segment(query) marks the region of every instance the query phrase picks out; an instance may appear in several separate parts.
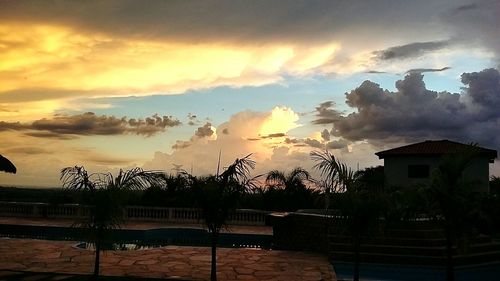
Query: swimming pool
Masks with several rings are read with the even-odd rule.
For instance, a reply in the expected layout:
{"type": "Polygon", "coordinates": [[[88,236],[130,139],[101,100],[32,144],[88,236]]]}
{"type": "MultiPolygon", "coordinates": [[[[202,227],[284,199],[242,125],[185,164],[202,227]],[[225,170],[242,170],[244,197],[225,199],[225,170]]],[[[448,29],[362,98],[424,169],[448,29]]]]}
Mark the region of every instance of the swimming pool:
{"type": "MultiPolygon", "coordinates": [[[[360,265],[360,280],[373,281],[440,281],[445,280],[445,267],[418,266],[397,265],[377,264],[367,264],[365,263],[360,265]]],[[[493,263],[480,265],[455,267],[455,271],[456,281],[495,281],[499,280],[500,272],[500,261],[497,263],[493,263]]],[[[353,263],[343,262],[333,262],[333,266],[339,281],[348,280],[352,280],[353,268],[353,263]]]]}
{"type": "MultiPolygon", "coordinates": [[[[210,246],[209,234],[206,230],[198,228],[159,228],[144,230],[118,229],[111,230],[107,240],[117,244],[133,244],[145,247],[174,245],[181,246],[210,246]]],[[[0,237],[23,238],[54,240],[81,241],[86,241],[89,234],[85,229],[68,227],[42,226],[24,225],[2,224],[0,227],[0,237]]],[[[220,233],[218,247],[239,248],[271,249],[273,245],[273,236],[264,234],[220,233]]]]}

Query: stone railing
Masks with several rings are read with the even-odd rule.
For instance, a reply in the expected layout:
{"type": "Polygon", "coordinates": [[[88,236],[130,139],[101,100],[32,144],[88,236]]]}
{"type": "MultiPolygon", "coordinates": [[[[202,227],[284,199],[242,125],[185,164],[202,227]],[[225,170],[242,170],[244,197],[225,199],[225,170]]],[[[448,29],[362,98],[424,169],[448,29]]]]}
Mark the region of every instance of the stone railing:
{"type": "MultiPolygon", "coordinates": [[[[17,202],[0,202],[0,216],[7,217],[29,217],[52,218],[65,218],[70,219],[75,218],[80,218],[88,214],[89,210],[87,206],[75,204],[59,204],[55,205],[43,203],[17,202]]],[[[124,219],[127,221],[152,221],[182,223],[198,223],[202,222],[202,214],[199,209],[189,208],[171,208],[155,207],[133,206],[127,206],[124,211],[124,219]]],[[[229,215],[228,223],[235,225],[265,225],[266,217],[271,212],[257,210],[245,209],[238,209],[229,215]]]]}

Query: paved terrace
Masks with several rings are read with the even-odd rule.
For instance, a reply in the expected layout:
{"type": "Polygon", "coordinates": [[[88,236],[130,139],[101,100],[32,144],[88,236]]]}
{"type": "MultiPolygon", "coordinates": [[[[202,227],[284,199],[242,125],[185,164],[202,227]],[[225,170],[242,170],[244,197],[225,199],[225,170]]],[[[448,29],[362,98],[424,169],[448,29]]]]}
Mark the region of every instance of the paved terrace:
{"type": "MultiPolygon", "coordinates": [[[[218,280],[225,280],[336,280],[334,271],[326,257],[315,253],[250,249],[218,248],[218,280]]],[[[189,247],[170,246],[161,248],[132,251],[109,251],[102,254],[101,267],[101,274],[113,276],[130,276],[159,278],[176,277],[191,280],[209,280],[210,272],[210,249],[206,247],[189,247]]],[[[89,274],[93,271],[94,254],[92,250],[79,249],[73,246],[78,242],[64,241],[54,241],[27,239],[13,239],[1,238],[0,243],[0,270],[17,270],[33,272],[50,272],[76,274],[89,274]]],[[[7,218],[0,218],[0,224],[21,224],[63,226],[71,225],[72,221],[7,218]]],[[[144,223],[126,223],[122,228],[139,229],[145,229],[165,227],[186,227],[186,225],[169,225],[154,223],[144,223]]],[[[273,231],[268,227],[251,227],[240,226],[231,227],[230,231],[240,233],[260,233],[269,234],[273,231]]],[[[200,225],[192,225],[188,227],[200,227],[200,225]]]]}

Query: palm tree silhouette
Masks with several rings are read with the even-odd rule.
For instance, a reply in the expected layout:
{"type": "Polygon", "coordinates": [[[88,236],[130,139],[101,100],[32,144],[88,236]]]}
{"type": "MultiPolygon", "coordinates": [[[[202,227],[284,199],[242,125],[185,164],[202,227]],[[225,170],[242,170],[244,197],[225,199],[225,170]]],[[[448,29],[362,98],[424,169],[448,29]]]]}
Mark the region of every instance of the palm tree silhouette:
{"type": "Polygon", "coordinates": [[[453,255],[453,247],[459,236],[464,235],[471,226],[467,223],[471,210],[469,202],[473,201],[472,193],[470,189],[471,185],[464,176],[464,171],[469,167],[473,160],[478,154],[478,149],[476,144],[470,144],[467,148],[448,155],[445,155],[433,176],[433,180],[429,190],[431,203],[442,219],[446,242],[446,280],[451,281],[455,280],[453,255]]]}
{"type": "Polygon", "coordinates": [[[355,172],[344,163],[340,162],[335,156],[328,151],[321,152],[319,151],[312,151],[311,157],[315,163],[314,168],[319,170],[327,187],[338,195],[337,206],[340,212],[342,219],[347,222],[347,231],[351,233],[352,238],[354,257],[354,265],[353,280],[358,281],[359,277],[360,252],[361,240],[362,236],[366,234],[378,218],[378,212],[377,203],[373,195],[368,188],[361,183],[360,179],[361,173],[355,172]]]}
{"type": "Polygon", "coordinates": [[[299,167],[297,167],[287,174],[286,174],[281,171],[275,170],[268,172],[265,181],[268,193],[273,194],[283,202],[274,202],[275,206],[280,208],[282,210],[296,211],[297,209],[308,208],[310,207],[310,200],[314,191],[308,188],[307,183],[312,183],[309,173],[305,170],[299,167]]]}
{"type": "Polygon", "coordinates": [[[200,178],[193,178],[195,188],[198,192],[198,204],[201,209],[204,223],[210,235],[211,251],[211,281],[217,281],[217,276],[216,258],[218,238],[222,229],[227,226],[227,221],[231,212],[235,209],[238,198],[245,191],[245,186],[250,180],[250,170],[255,168],[255,161],[250,159],[251,154],[240,159],[236,159],[223,173],[217,175],[200,178]]]}
{"type": "Polygon", "coordinates": [[[305,180],[309,180],[310,176],[307,171],[299,167],[297,167],[291,171],[287,176],[282,171],[274,170],[268,172],[267,176],[265,181],[268,186],[278,187],[291,192],[307,188],[305,184],[305,180]]]}
{"type": "Polygon", "coordinates": [[[100,253],[102,249],[102,245],[111,229],[118,228],[122,222],[124,207],[124,191],[129,190],[142,190],[152,186],[163,184],[163,173],[155,171],[145,171],[139,168],[135,168],[124,172],[121,169],[116,177],[109,173],[97,173],[89,174],[82,165],[73,167],[68,167],[61,170],[61,177],[63,188],[82,191],[82,202],[90,207],[88,215],[81,220],[75,222],[74,226],[84,228],[89,230],[89,241],[95,245],[95,259],[93,276],[96,280],[99,275],[99,271],[100,253]]]}
{"type": "Polygon", "coordinates": [[[0,171],[6,172],[7,173],[11,173],[15,174],[17,171],[17,170],[14,164],[8,159],[1,155],[0,156],[0,171]]]}

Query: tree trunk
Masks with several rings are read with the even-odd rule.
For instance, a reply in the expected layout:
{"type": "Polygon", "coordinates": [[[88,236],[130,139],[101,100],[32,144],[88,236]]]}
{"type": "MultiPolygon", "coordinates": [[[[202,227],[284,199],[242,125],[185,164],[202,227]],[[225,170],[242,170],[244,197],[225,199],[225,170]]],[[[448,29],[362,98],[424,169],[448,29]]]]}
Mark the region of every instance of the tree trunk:
{"type": "Polygon", "coordinates": [[[217,256],[216,257],[217,243],[218,233],[212,231],[211,240],[211,281],[217,281],[217,256]]]}
{"type": "Polygon", "coordinates": [[[96,281],[98,279],[99,273],[100,261],[101,243],[102,230],[100,229],[98,229],[95,243],[95,260],[93,277],[96,281]]]}
{"type": "Polygon", "coordinates": [[[359,271],[360,261],[360,240],[359,233],[355,233],[354,236],[354,266],[353,281],[359,281],[360,269],[359,271]]]}
{"type": "Polygon", "coordinates": [[[453,249],[452,232],[450,223],[447,220],[445,223],[446,249],[446,280],[449,281],[454,281],[455,279],[454,271],[453,258],[453,249]]]}

